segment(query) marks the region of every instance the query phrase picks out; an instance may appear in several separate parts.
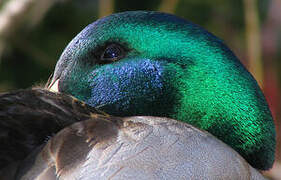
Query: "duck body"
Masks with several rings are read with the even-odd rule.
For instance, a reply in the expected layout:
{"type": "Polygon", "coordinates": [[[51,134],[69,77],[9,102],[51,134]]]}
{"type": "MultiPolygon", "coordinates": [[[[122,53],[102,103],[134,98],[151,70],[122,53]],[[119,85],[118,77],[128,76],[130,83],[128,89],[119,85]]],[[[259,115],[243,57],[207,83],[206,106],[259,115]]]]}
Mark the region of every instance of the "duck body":
{"type": "MultiPolygon", "coordinates": [[[[240,155],[228,146],[207,132],[198,129],[186,123],[167,118],[143,116],[135,116],[122,118],[110,116],[101,113],[80,101],[64,94],[52,93],[43,89],[35,89],[31,90],[23,90],[10,93],[1,96],[1,104],[5,98],[5,103],[10,105],[5,107],[5,112],[11,113],[5,124],[1,121],[0,126],[8,125],[7,121],[18,120],[18,116],[25,110],[20,123],[13,123],[18,126],[8,127],[4,129],[14,133],[7,140],[17,146],[8,148],[10,153],[1,152],[1,162],[7,162],[7,158],[22,159],[24,161],[16,161],[11,165],[0,172],[0,179],[18,179],[25,180],[35,179],[40,180],[53,179],[68,180],[77,179],[81,180],[96,179],[170,179],[174,178],[193,179],[265,179],[262,175],[248,164],[240,155]],[[16,157],[11,152],[17,152],[20,148],[28,157],[16,157]],[[43,145],[39,138],[50,136],[51,132],[56,134],[43,145]],[[59,133],[57,127],[64,128],[59,133]],[[31,128],[36,127],[37,133],[31,128]],[[47,133],[46,129],[52,130],[47,133]]],[[[1,142],[5,142],[2,135],[1,142]]],[[[8,143],[3,145],[10,146],[8,143]]]]}
{"type": "Polygon", "coordinates": [[[274,161],[275,143],[275,130],[270,110],[260,89],[252,76],[229,49],[217,38],[202,28],[190,22],[172,15],[158,12],[134,11],[114,14],[99,20],[88,26],[71,41],[62,54],[56,66],[54,75],[47,89],[57,92],[53,93],[43,90],[27,90],[0,96],[0,126],[6,134],[0,140],[6,144],[1,150],[1,158],[8,162],[19,160],[17,164],[6,167],[2,174],[17,169],[11,176],[17,179],[32,179],[49,177],[63,179],[92,179],[97,177],[107,179],[111,178],[122,179],[130,177],[160,179],[171,179],[179,176],[183,177],[215,179],[227,179],[231,177],[238,179],[264,179],[254,168],[265,170],[271,168],[274,161]],[[17,147],[26,148],[22,155],[17,147]],[[102,112],[113,116],[104,116],[102,112]],[[8,141],[16,143],[10,146],[8,141]],[[36,147],[35,151],[25,158],[36,147]],[[18,158],[12,154],[19,154],[18,158]],[[34,101],[27,97],[33,97],[34,101]],[[5,159],[7,153],[9,158],[5,159]],[[19,110],[24,110],[22,114],[19,110]]]}

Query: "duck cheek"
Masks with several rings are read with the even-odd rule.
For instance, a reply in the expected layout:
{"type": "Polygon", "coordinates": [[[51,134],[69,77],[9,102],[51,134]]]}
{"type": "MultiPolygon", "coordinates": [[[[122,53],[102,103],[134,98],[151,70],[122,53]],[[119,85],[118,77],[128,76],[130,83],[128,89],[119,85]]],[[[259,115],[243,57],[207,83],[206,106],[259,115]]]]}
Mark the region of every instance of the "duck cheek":
{"type": "Polygon", "coordinates": [[[161,94],[163,88],[162,73],[162,65],[158,62],[153,61],[144,59],[145,60],[132,60],[114,64],[112,65],[106,65],[102,67],[97,71],[93,71],[93,80],[90,84],[91,90],[91,97],[85,102],[88,104],[113,115],[119,115],[117,116],[128,115],[151,115],[151,106],[161,94]]]}

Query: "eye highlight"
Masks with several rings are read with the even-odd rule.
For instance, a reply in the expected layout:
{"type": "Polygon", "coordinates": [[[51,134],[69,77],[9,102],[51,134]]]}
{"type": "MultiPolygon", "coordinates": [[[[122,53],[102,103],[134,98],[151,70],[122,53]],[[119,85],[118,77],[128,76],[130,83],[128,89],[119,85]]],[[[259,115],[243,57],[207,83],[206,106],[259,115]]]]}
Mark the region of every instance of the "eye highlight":
{"type": "Polygon", "coordinates": [[[125,52],[123,48],[122,46],[121,48],[121,45],[114,43],[112,44],[110,44],[106,46],[102,54],[101,55],[100,59],[100,63],[103,64],[111,63],[119,60],[125,56],[125,52]]]}

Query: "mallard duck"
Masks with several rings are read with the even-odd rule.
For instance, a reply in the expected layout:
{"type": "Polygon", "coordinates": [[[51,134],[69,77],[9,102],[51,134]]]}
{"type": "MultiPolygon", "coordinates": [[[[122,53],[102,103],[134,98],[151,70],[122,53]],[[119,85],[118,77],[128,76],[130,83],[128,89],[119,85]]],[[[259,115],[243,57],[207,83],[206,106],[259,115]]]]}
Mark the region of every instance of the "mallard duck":
{"type": "Polygon", "coordinates": [[[216,179],[220,178],[259,179],[264,178],[254,169],[265,170],[271,168],[274,161],[275,141],[275,130],[271,114],[266,101],[256,81],[226,45],[219,39],[199,26],[173,15],[158,12],[133,11],[114,14],[99,20],[88,26],[71,41],[62,54],[56,66],[53,77],[46,90],[38,89],[19,91],[2,95],[0,99],[0,108],[1,126],[3,134],[1,142],[6,142],[5,148],[1,148],[1,158],[7,157],[5,162],[25,159],[4,168],[3,174],[14,171],[11,176],[24,179],[48,178],[71,179],[128,179],[169,179],[179,177],[187,178],[216,179]],[[19,153],[19,145],[23,148],[23,152],[19,153]],[[36,150],[29,154],[32,149],[36,150]]]}

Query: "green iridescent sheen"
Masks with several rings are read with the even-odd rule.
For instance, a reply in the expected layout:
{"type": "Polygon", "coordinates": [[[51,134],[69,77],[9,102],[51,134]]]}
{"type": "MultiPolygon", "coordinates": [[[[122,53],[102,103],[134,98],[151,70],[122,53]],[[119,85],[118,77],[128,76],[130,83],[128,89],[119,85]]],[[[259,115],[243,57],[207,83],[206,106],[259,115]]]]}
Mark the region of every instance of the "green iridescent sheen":
{"type": "Polygon", "coordinates": [[[273,166],[275,147],[275,130],[271,114],[263,94],[254,79],[236,57],[219,39],[198,26],[192,23],[174,16],[162,13],[137,11],[135,12],[126,12],[112,15],[102,19],[88,26],[68,45],[57,64],[54,79],[60,78],[59,87],[60,91],[71,94],[93,106],[98,107],[110,114],[121,116],[140,115],[166,116],[192,124],[211,133],[239,152],[253,167],[265,170],[273,166]],[[126,47],[127,53],[124,58],[111,64],[98,65],[95,58],[99,48],[109,42],[116,42],[126,47]]]}

